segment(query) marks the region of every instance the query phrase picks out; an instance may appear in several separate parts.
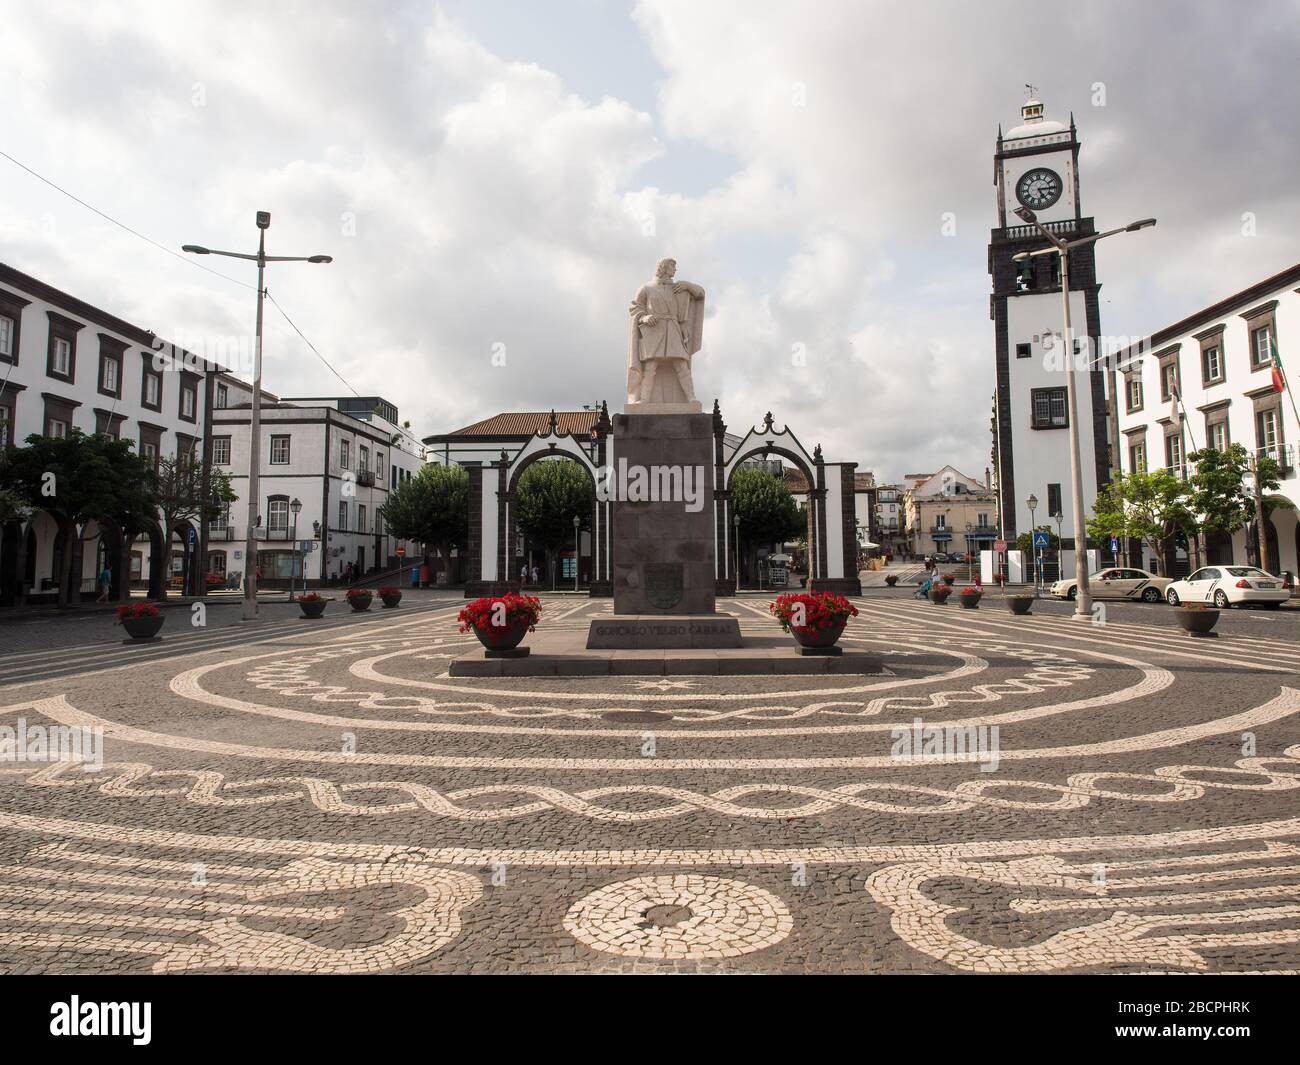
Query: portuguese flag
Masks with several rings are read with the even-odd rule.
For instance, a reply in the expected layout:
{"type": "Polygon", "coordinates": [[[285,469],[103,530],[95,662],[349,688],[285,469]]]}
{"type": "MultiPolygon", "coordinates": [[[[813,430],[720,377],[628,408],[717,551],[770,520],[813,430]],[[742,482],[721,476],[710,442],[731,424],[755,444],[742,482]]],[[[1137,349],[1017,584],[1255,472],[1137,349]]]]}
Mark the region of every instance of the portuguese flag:
{"type": "Polygon", "coordinates": [[[1272,386],[1275,393],[1282,393],[1286,391],[1286,381],[1275,339],[1270,336],[1270,344],[1273,364],[1271,372],[1272,386]]]}

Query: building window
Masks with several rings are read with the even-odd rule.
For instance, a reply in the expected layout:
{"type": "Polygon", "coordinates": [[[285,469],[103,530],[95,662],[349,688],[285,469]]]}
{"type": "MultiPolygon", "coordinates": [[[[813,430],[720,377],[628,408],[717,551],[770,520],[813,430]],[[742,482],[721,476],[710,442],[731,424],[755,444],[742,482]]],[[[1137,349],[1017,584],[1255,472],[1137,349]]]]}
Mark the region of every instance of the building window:
{"type": "Polygon", "coordinates": [[[1060,483],[1049,483],[1047,487],[1047,501],[1048,515],[1052,516],[1063,513],[1061,487],[1060,483]]]}
{"type": "Polygon", "coordinates": [[[340,468],[346,470],[350,468],[350,441],[346,439],[340,439],[339,444],[339,464],[340,468]]]}
{"type": "Polygon", "coordinates": [[[1131,375],[1127,381],[1127,413],[1133,413],[1142,409],[1143,405],[1143,391],[1141,379],[1135,375],[1131,375]]]}
{"type": "Polygon", "coordinates": [[[357,531],[361,533],[368,533],[368,528],[367,517],[368,519],[367,507],[363,504],[359,504],[357,510],[357,531]]]}
{"type": "Polygon", "coordinates": [[[215,392],[215,407],[219,409],[225,409],[228,405],[228,386],[224,384],[217,384],[215,392]]]}
{"type": "Polygon", "coordinates": [[[191,422],[196,420],[197,396],[197,387],[192,380],[182,377],[180,387],[180,418],[191,422]]]}
{"type": "Polygon", "coordinates": [[[7,398],[5,402],[0,402],[0,448],[8,447],[12,441],[14,412],[7,398]]]}
{"type": "Polygon", "coordinates": [[[1179,391],[1179,383],[1178,366],[1176,361],[1170,361],[1162,364],[1160,368],[1161,401],[1169,402],[1179,391]]]}
{"type": "Polygon", "coordinates": [[[358,459],[359,459],[358,468],[359,472],[364,473],[369,471],[369,448],[365,445],[360,445],[358,459]]]}
{"type": "Polygon", "coordinates": [[[1255,418],[1256,426],[1256,439],[1258,451],[1275,459],[1280,458],[1278,451],[1279,439],[1278,413],[1277,408],[1268,408],[1256,412],[1255,418]]]}
{"type": "Polygon", "coordinates": [[[120,371],[120,362],[114,357],[104,354],[101,359],[100,392],[114,396],[118,395],[120,371]]]}
{"type": "Polygon", "coordinates": [[[1272,352],[1273,323],[1271,317],[1250,330],[1250,339],[1251,361],[1252,368],[1261,368],[1271,364],[1272,352]]]}
{"type": "Polygon", "coordinates": [[[1168,434],[1165,438],[1166,465],[1172,472],[1180,472],[1183,466],[1183,444],[1180,434],[1168,434]]]}
{"type": "Polygon", "coordinates": [[[1140,440],[1131,444],[1129,448],[1130,468],[1130,473],[1147,472],[1147,464],[1146,445],[1144,440],[1140,440]]]}
{"type": "Polygon", "coordinates": [[[142,381],[141,406],[160,413],[162,405],[162,385],[161,372],[151,367],[151,356],[145,355],[142,381]]]}
{"type": "Polygon", "coordinates": [[[213,437],[212,461],[214,465],[226,466],[230,464],[231,446],[231,436],[226,436],[213,437]]]}
{"type": "Polygon", "coordinates": [[[1016,358],[1031,358],[1032,348],[1030,343],[1017,343],[1016,348],[1016,358]]]}
{"type": "Polygon", "coordinates": [[[273,497],[268,499],[268,529],[272,532],[287,532],[289,528],[289,501],[282,497],[273,497]]]}
{"type": "Polygon", "coordinates": [[[346,531],[348,527],[348,504],[345,500],[339,502],[338,509],[338,528],[342,531],[346,531]]]}
{"type": "Polygon", "coordinates": [[[375,467],[376,481],[381,483],[384,476],[384,454],[376,451],[375,456],[375,467]]]}
{"type": "Polygon", "coordinates": [[[0,359],[10,362],[15,361],[14,356],[16,346],[15,342],[16,336],[16,320],[8,315],[0,315],[0,359]]]}
{"type": "Polygon", "coordinates": [[[1203,384],[1208,385],[1222,382],[1224,378],[1224,371],[1222,349],[1217,342],[1205,346],[1202,350],[1202,364],[1203,384]]]}
{"type": "Polygon", "coordinates": [[[1227,451],[1229,441],[1227,420],[1209,423],[1207,427],[1207,446],[1211,449],[1221,452],[1227,451]]]}
{"type": "Polygon", "coordinates": [[[45,435],[54,438],[64,438],[69,435],[70,427],[68,422],[59,418],[52,417],[47,420],[46,431],[45,435]]]}
{"type": "Polygon", "coordinates": [[[977,515],[977,528],[981,529],[985,529],[989,528],[989,515],[986,511],[977,515]]]}
{"type": "Polygon", "coordinates": [[[1065,388],[1032,389],[1031,398],[1032,428],[1037,429],[1068,427],[1067,393],[1065,388]]]}
{"type": "Polygon", "coordinates": [[[57,376],[70,377],[72,370],[72,342],[66,338],[56,336],[53,341],[53,346],[50,367],[50,373],[57,376]]]}
{"type": "Polygon", "coordinates": [[[290,464],[290,437],[286,435],[272,435],[271,440],[270,464],[290,464]]]}

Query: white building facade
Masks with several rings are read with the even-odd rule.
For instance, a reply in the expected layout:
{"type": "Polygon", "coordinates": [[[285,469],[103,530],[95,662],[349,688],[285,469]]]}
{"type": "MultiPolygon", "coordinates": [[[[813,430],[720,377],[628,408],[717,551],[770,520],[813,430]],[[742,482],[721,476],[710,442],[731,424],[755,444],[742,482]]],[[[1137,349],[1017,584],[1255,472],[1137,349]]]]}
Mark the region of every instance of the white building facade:
{"type": "MultiPolygon", "coordinates": [[[[264,400],[261,412],[261,451],[256,532],[259,581],[266,588],[333,582],[420,563],[416,544],[390,536],[381,511],[395,485],[415,475],[421,463],[415,438],[395,424],[397,410],[376,396],[366,419],[342,412],[335,399],[264,400]],[[374,408],[391,409],[393,422],[374,408]],[[399,563],[398,548],[406,552],[399,563]]],[[[219,382],[229,389],[226,406],[213,409],[212,467],[225,473],[238,500],[209,529],[208,570],[224,574],[231,585],[241,583],[247,570],[245,551],[250,437],[251,389],[233,378],[219,382]]]]}
{"type": "MultiPolygon", "coordinates": [[[[1054,524],[1057,513],[1065,530],[1073,528],[1070,451],[1061,287],[1058,257],[1049,254],[1015,262],[1015,254],[1042,248],[1046,241],[1034,226],[1020,224],[1013,210],[1026,205],[1053,234],[1073,239],[1095,232],[1094,220],[1082,214],[1078,166],[1080,144],[1072,117],[1069,126],[1045,119],[1041,102],[1030,100],[1022,107],[1022,123],[997,139],[994,172],[998,218],[988,249],[988,267],[992,282],[990,313],[995,329],[996,391],[994,409],[994,452],[1001,505],[1001,535],[1010,540],[1031,529],[1028,497],[1037,498],[1036,525],[1054,524]]],[[[1109,481],[1110,467],[1105,376],[1090,354],[1097,351],[1100,328],[1094,246],[1090,243],[1071,251],[1069,264],[1078,430],[1081,443],[1084,512],[1091,513],[1099,485],[1109,481]]],[[[1065,538],[1066,550],[1073,550],[1073,537],[1065,538]]]]}
{"type": "MultiPolygon", "coordinates": [[[[1277,461],[1283,473],[1280,488],[1268,495],[1280,497],[1281,505],[1269,505],[1265,525],[1263,568],[1275,574],[1300,572],[1300,530],[1293,505],[1300,504],[1300,473],[1297,469],[1297,448],[1300,438],[1293,393],[1276,391],[1273,376],[1274,346],[1290,373],[1292,388],[1300,361],[1300,268],[1300,263],[1169,325],[1116,356],[1122,469],[1126,473],[1164,468],[1183,478],[1194,470],[1188,456],[1205,446],[1221,450],[1234,443],[1277,461]]],[[[1229,538],[1207,542],[1205,564],[1247,562],[1251,557],[1246,529],[1229,538]]],[[[1175,571],[1188,564],[1183,551],[1165,562],[1175,571]]]]}
{"type": "MultiPolygon", "coordinates": [[[[199,456],[210,410],[216,367],[172,348],[155,335],[0,262],[0,445],[22,445],[30,435],[67,436],[73,429],[130,439],[138,452],[157,459],[186,452],[199,456]]],[[[74,533],[72,600],[96,594],[96,578],[106,566],[111,572],[111,598],[125,597],[131,585],[159,595],[164,582],[179,580],[188,560],[190,580],[198,591],[202,576],[200,530],[187,522],[172,530],[150,529],[144,535],[128,536],[106,516],[79,524],[74,533]],[[172,539],[171,573],[162,572],[163,536],[172,539]]],[[[0,541],[0,606],[57,597],[64,542],[54,512],[37,510],[25,522],[10,522],[0,541]]]]}

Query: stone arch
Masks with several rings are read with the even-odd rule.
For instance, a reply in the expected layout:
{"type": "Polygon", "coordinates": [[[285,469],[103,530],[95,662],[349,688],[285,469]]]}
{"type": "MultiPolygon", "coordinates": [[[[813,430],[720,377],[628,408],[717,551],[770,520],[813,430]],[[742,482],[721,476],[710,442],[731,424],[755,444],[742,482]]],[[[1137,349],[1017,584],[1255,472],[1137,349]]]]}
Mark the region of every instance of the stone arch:
{"type": "Polygon", "coordinates": [[[106,563],[111,573],[109,599],[116,600],[127,597],[129,586],[129,555],[126,548],[127,540],[119,523],[110,517],[88,520],[82,527],[81,534],[83,561],[81,572],[84,578],[88,570],[93,579],[95,588],[94,596],[98,596],[98,578],[106,563]]]}
{"type": "Polygon", "coordinates": [[[1287,573],[1294,575],[1300,571],[1300,526],[1293,501],[1279,493],[1272,493],[1264,498],[1267,506],[1264,524],[1264,541],[1260,567],[1276,575],[1287,573]]]}
{"type": "Polygon", "coordinates": [[[734,517],[731,506],[731,490],[733,477],[744,461],[756,456],[767,457],[773,454],[780,456],[793,464],[804,477],[809,488],[806,508],[809,582],[821,576],[821,551],[817,529],[818,478],[815,466],[810,466],[803,452],[787,446],[754,443],[747,448],[742,444],[728,462],[725,472],[723,506],[719,508],[721,518],[726,523],[723,536],[719,537],[719,544],[727,543],[729,548],[725,567],[733,588],[737,588],[741,574],[736,571],[736,553],[734,517]]]}
{"type": "MultiPolygon", "coordinates": [[[[202,568],[204,563],[199,550],[201,543],[197,526],[188,519],[181,518],[174,521],[168,531],[168,535],[179,539],[179,544],[172,539],[171,546],[174,558],[178,552],[183,561],[188,556],[188,564],[183,562],[180,572],[182,579],[180,593],[189,596],[198,595],[205,575],[202,568]],[[192,531],[194,535],[193,547],[187,549],[187,536],[192,531]]],[[[170,570],[163,576],[170,590],[171,575],[170,570]]]]}
{"type": "MultiPolygon", "coordinates": [[[[572,461],[585,471],[592,490],[592,511],[588,522],[592,545],[592,572],[588,576],[589,584],[593,576],[598,556],[597,545],[600,501],[597,497],[597,478],[596,467],[581,447],[563,446],[557,441],[551,441],[546,448],[535,448],[530,445],[525,447],[507,469],[505,494],[500,500],[504,508],[503,533],[500,544],[500,571],[508,582],[521,585],[516,567],[515,546],[519,537],[515,504],[519,482],[524,472],[540,461],[572,461]]],[[[575,566],[580,566],[580,536],[575,548],[575,566]]],[[[572,442],[576,439],[571,436],[566,439],[572,442]]]]}

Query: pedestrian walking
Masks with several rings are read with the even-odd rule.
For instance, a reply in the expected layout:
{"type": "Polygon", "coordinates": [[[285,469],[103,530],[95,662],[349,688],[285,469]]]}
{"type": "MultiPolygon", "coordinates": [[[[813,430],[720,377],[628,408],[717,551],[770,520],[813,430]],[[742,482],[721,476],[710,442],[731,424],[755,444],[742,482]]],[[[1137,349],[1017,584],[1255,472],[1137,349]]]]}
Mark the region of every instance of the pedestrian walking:
{"type": "Polygon", "coordinates": [[[99,590],[99,594],[96,600],[99,603],[107,603],[109,596],[112,576],[110,567],[106,563],[98,578],[99,590]]]}

